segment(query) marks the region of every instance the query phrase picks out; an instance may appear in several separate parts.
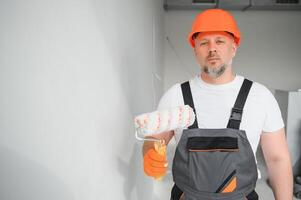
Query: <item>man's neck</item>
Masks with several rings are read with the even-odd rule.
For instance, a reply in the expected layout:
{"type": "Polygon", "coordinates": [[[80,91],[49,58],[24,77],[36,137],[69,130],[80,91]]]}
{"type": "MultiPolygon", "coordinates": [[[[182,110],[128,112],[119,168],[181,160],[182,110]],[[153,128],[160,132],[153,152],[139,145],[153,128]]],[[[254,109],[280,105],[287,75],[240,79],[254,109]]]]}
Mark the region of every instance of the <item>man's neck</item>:
{"type": "Polygon", "coordinates": [[[205,73],[201,73],[201,79],[205,82],[207,83],[216,85],[229,83],[230,82],[234,80],[235,79],[235,75],[231,72],[232,73],[225,73],[220,76],[221,77],[213,78],[209,76],[209,75],[205,73]]]}

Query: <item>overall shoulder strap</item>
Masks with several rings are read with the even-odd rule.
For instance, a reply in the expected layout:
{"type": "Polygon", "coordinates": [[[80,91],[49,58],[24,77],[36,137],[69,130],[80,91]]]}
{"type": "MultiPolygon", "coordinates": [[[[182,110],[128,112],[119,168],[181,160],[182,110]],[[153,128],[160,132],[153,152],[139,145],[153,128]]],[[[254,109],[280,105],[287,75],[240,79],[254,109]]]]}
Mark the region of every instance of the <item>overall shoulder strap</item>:
{"type": "Polygon", "coordinates": [[[242,117],[243,109],[248,95],[253,82],[247,79],[244,79],[244,81],[241,87],[238,95],[234,106],[231,111],[231,115],[228,123],[227,128],[238,129],[240,128],[240,125],[242,117]]]}
{"type": "Polygon", "coordinates": [[[181,84],[182,94],[184,102],[185,105],[189,105],[193,110],[195,114],[195,121],[192,125],[187,128],[189,129],[198,128],[198,126],[196,112],[193,100],[190,86],[189,81],[188,81],[186,82],[185,82],[181,84]]]}

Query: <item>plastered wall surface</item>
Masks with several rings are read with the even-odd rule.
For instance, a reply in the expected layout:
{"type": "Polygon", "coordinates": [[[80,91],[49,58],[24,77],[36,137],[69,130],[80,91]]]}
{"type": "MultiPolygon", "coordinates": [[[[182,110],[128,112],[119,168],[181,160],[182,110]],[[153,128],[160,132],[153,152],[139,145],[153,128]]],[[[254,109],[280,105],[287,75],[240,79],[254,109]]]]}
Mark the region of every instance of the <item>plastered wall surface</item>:
{"type": "Polygon", "coordinates": [[[73,1],[69,0],[41,1],[7,1],[0,1],[0,111],[0,200],[54,200],[73,200],[116,199],[120,200],[157,199],[154,193],[153,181],[143,175],[141,160],[141,143],[135,140],[132,118],[137,114],[153,110],[162,92],[162,60],[163,2],[159,0],[97,1],[73,1]]]}

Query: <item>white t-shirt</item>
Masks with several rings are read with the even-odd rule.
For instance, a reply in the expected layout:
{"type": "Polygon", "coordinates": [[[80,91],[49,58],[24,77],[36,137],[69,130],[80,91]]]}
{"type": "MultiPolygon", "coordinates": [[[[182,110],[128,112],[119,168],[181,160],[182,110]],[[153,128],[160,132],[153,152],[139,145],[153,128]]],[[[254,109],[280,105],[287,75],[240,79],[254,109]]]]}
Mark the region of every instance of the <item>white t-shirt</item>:
{"type": "MultiPolygon", "coordinates": [[[[230,117],[232,107],[233,107],[238,94],[244,79],[241,75],[236,75],[235,79],[229,83],[217,85],[209,84],[203,81],[199,75],[189,80],[198,122],[199,128],[226,128],[230,117]]],[[[242,120],[240,126],[240,130],[245,130],[255,156],[262,131],[267,132],[274,132],[284,127],[284,125],[278,104],[273,95],[266,87],[256,82],[253,82],[243,110],[242,120]]],[[[170,88],[162,97],[158,106],[158,110],[167,109],[171,107],[184,105],[184,102],[181,89],[181,85],[177,83],[170,88]]],[[[174,136],[177,143],[178,143],[182,134],[182,130],[175,130],[175,135],[174,136]]]]}

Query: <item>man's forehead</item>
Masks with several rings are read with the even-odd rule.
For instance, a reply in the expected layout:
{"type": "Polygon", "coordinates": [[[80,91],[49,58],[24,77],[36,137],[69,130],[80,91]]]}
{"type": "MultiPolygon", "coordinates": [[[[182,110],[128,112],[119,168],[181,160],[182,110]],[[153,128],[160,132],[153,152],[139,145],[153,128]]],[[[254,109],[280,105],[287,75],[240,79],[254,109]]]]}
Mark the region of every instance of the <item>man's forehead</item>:
{"type": "Polygon", "coordinates": [[[234,39],[233,35],[227,32],[223,31],[211,31],[213,32],[209,31],[211,32],[200,32],[197,37],[199,39],[215,38],[223,38],[234,39]]]}

